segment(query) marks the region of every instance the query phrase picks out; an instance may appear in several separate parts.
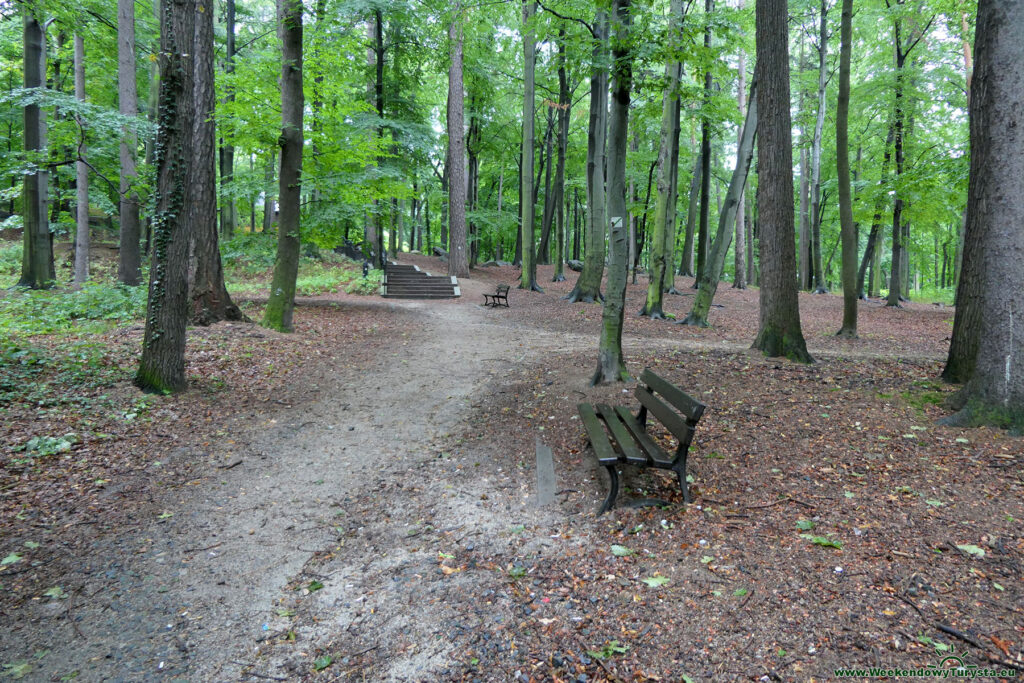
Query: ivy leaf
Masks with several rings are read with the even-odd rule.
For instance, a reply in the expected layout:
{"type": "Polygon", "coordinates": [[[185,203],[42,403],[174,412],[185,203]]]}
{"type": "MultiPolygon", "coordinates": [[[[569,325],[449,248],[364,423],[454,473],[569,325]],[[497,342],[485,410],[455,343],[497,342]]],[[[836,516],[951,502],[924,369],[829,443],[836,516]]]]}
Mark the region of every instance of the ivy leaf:
{"type": "Polygon", "coordinates": [[[634,555],[636,552],[622,545],[611,545],[611,551],[615,557],[624,557],[634,555]]]}
{"type": "Polygon", "coordinates": [[[670,579],[668,577],[660,575],[654,575],[656,576],[646,577],[640,580],[650,587],[655,588],[663,586],[669,583],[670,579]]]}
{"type": "Polygon", "coordinates": [[[969,554],[979,558],[984,558],[985,554],[985,551],[977,545],[969,544],[958,544],[956,547],[962,551],[969,554]]]}
{"type": "Polygon", "coordinates": [[[320,671],[330,666],[334,661],[332,655],[325,655],[321,657],[316,659],[313,664],[314,671],[320,671]]]}
{"type": "Polygon", "coordinates": [[[22,556],[16,552],[12,552],[1,560],[0,561],[0,566],[5,566],[13,564],[21,560],[22,556]]]}

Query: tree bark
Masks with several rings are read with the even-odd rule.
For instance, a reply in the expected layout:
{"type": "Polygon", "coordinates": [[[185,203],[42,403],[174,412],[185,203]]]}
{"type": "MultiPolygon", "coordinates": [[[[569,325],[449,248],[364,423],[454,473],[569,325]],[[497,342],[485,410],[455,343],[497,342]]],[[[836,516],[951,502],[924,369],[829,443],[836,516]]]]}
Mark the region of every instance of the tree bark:
{"type": "MultiPolygon", "coordinates": [[[[119,209],[120,223],[118,279],[121,283],[133,286],[141,283],[141,270],[139,200],[132,186],[136,179],[136,152],[137,142],[135,132],[125,128],[120,147],[120,190],[119,209]]],[[[123,117],[137,117],[137,103],[134,0],[118,0],[118,91],[119,111],[123,117]]]]}
{"type": "Polygon", "coordinates": [[[465,160],[464,104],[463,79],[463,41],[461,5],[457,2],[453,12],[453,17],[448,31],[451,47],[448,86],[448,106],[447,127],[449,142],[449,163],[451,167],[449,175],[449,239],[448,274],[457,277],[469,277],[469,270],[467,248],[466,207],[467,190],[465,160]]]}
{"type": "Polygon", "coordinates": [[[842,0],[840,38],[840,59],[838,93],[836,113],[836,138],[838,186],[842,252],[843,321],[837,336],[845,338],[857,338],[857,326],[859,294],[857,287],[857,236],[853,216],[850,174],[848,123],[849,113],[852,24],[852,10],[853,0],[842,0]]]}
{"type": "Polygon", "coordinates": [[[688,196],[687,222],[685,230],[683,253],[678,272],[679,275],[695,277],[694,264],[694,246],[696,229],[699,192],[702,183],[703,155],[698,153],[695,159],[694,167],[691,179],[688,196]]]}
{"type": "MultiPolygon", "coordinates": [[[[46,114],[38,104],[28,104],[23,107],[23,142],[26,155],[32,160],[34,171],[24,176],[23,202],[24,242],[21,279],[18,286],[40,289],[51,287],[55,279],[52,242],[47,214],[48,174],[43,163],[42,154],[45,150],[46,114]]],[[[23,83],[25,88],[41,89],[45,87],[46,62],[45,31],[27,4],[23,8],[23,54],[24,74],[23,83]]]]}
{"type": "MultiPolygon", "coordinates": [[[[736,213],[734,253],[734,274],[733,289],[746,289],[747,281],[746,275],[745,212],[745,189],[739,197],[736,213]]],[[[737,73],[738,79],[737,102],[739,110],[741,116],[745,116],[745,105],[746,53],[742,47],[739,51],[737,73]]],[[[743,136],[743,129],[739,129],[738,134],[737,145],[739,146],[743,136]]],[[[744,0],[739,0],[738,8],[741,12],[744,8],[744,0]]]]}
{"type": "Polygon", "coordinates": [[[537,264],[550,264],[550,241],[552,228],[554,223],[555,209],[552,187],[552,158],[554,154],[554,132],[556,116],[550,105],[547,112],[547,131],[545,137],[544,148],[541,152],[547,160],[544,175],[545,194],[542,215],[541,232],[540,241],[537,252],[537,264]]]}
{"type": "Polygon", "coordinates": [[[715,239],[690,312],[681,322],[682,324],[703,327],[708,327],[708,315],[725,263],[752,160],[757,129],[757,103],[756,99],[757,83],[756,76],[751,83],[750,103],[747,110],[738,147],[737,162],[727,193],[724,205],[719,216],[719,224],[715,239]]]}
{"type": "Polygon", "coordinates": [[[194,73],[191,54],[197,10],[196,0],[177,0],[162,3],[160,27],[160,76],[157,137],[154,156],[157,172],[152,252],[147,311],[142,354],[135,382],[143,390],[163,393],[181,391],[186,387],[185,364],[186,326],[188,311],[187,263],[190,238],[187,211],[194,159],[193,144],[195,110],[193,77],[194,73]]]}
{"type": "Polygon", "coordinates": [[[632,83],[632,68],[630,42],[630,0],[613,0],[613,11],[614,38],[612,42],[613,68],[611,106],[608,137],[608,177],[609,251],[607,294],[603,305],[597,367],[591,381],[591,385],[628,380],[621,343],[628,269],[627,226],[625,170],[630,94],[632,83]]]}
{"type": "MultiPolygon", "coordinates": [[[[77,153],[79,160],[76,164],[76,225],[74,259],[74,284],[81,287],[89,278],[89,260],[90,240],[88,178],[88,167],[86,163],[86,148],[84,140],[84,120],[79,117],[78,124],[82,131],[83,137],[77,153]]],[[[81,34],[74,33],[74,67],[75,95],[78,100],[85,102],[86,98],[85,92],[84,41],[81,34]]]]}
{"type": "Polygon", "coordinates": [[[217,229],[217,188],[215,162],[216,136],[214,119],[216,100],[214,81],[214,30],[213,7],[208,0],[198,0],[192,59],[194,67],[195,107],[192,180],[188,207],[194,264],[190,270],[190,319],[194,324],[207,325],[223,320],[242,320],[247,319],[231,300],[225,286],[217,229]]]}
{"type": "MultiPolygon", "coordinates": [[[[700,211],[696,250],[696,275],[693,287],[698,289],[705,266],[709,243],[711,140],[710,108],[712,93],[712,74],[710,65],[705,69],[703,111],[701,119],[701,156],[702,164],[700,194],[700,211]]],[[[705,0],[705,19],[704,44],[705,52],[710,54],[712,37],[711,22],[710,16],[714,8],[714,0],[705,0]]]]}
{"type": "Polygon", "coordinates": [[[593,26],[593,42],[590,103],[589,110],[587,164],[587,204],[585,232],[584,266],[573,289],[566,298],[571,302],[594,302],[602,298],[600,288],[604,270],[605,250],[605,238],[607,234],[607,214],[605,182],[605,172],[608,96],[608,74],[606,60],[608,29],[607,14],[599,4],[593,26]]]}
{"type": "MultiPolygon", "coordinates": [[[[571,109],[571,96],[568,85],[566,69],[565,27],[559,29],[558,54],[558,73],[559,89],[557,157],[554,188],[555,196],[556,230],[555,249],[556,247],[555,265],[552,282],[565,281],[564,270],[566,239],[565,170],[571,109]]],[[[499,208],[500,206],[500,176],[499,178],[499,208]]]]}
{"type": "Polygon", "coordinates": [[[1019,199],[1024,193],[1024,143],[1022,139],[1021,112],[1024,107],[1024,74],[1019,67],[1024,35],[1024,6],[1012,0],[979,0],[975,41],[976,57],[970,105],[970,165],[966,238],[963,268],[954,327],[954,340],[959,327],[977,325],[977,336],[963,344],[954,358],[952,347],[946,372],[970,378],[956,399],[961,410],[943,422],[954,425],[985,424],[1011,428],[1015,433],[1024,429],[1024,289],[1011,283],[1019,283],[1024,275],[1024,206],[1019,199]],[[971,358],[968,343],[977,341],[977,349],[971,358]]]}
{"type": "MultiPolygon", "coordinates": [[[[221,221],[221,236],[226,240],[230,240],[237,229],[238,219],[238,213],[235,199],[231,196],[233,179],[235,149],[233,144],[229,143],[221,145],[220,155],[221,221]]],[[[226,36],[224,70],[229,82],[225,92],[224,102],[229,104],[235,101],[234,90],[230,82],[235,67],[234,63],[236,50],[235,35],[235,0],[225,0],[225,30],[226,36]]]]}
{"type": "Polygon", "coordinates": [[[787,0],[759,0],[756,4],[757,79],[760,85],[757,90],[757,105],[760,121],[759,185],[757,192],[757,208],[759,219],[761,276],[759,330],[753,346],[768,356],[784,356],[798,362],[813,362],[803,338],[800,321],[796,282],[795,248],[793,232],[793,191],[788,39],[788,15],[787,0]]]}
{"type": "Polygon", "coordinates": [[[821,233],[821,172],[822,138],[826,106],[828,29],[827,24],[828,5],[826,0],[822,0],[820,8],[820,23],[818,53],[819,57],[818,71],[817,114],[812,144],[811,167],[811,219],[812,253],[814,277],[814,293],[821,294],[828,292],[822,266],[821,233]]]}
{"type": "Polygon", "coordinates": [[[281,91],[282,131],[279,140],[281,158],[279,176],[279,216],[277,252],[270,294],[264,316],[264,325],[282,332],[291,332],[293,328],[294,301],[300,249],[301,176],[304,134],[303,125],[304,103],[302,70],[303,66],[303,27],[302,18],[303,6],[300,0],[278,0],[278,19],[282,50],[281,91]]]}

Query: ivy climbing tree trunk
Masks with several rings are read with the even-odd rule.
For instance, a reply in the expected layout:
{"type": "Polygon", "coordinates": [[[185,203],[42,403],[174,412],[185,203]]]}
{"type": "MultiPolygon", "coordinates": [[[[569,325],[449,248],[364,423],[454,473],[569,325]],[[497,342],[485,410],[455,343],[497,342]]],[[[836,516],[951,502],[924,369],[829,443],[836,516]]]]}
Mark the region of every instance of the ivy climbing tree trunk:
{"type": "Polygon", "coordinates": [[[583,302],[592,303],[602,298],[600,289],[604,268],[607,207],[604,171],[605,167],[608,97],[608,73],[606,64],[607,52],[608,20],[606,12],[598,5],[593,27],[593,42],[590,102],[589,109],[586,178],[587,205],[586,210],[584,265],[573,289],[565,298],[571,302],[583,302]]]}
{"type": "Polygon", "coordinates": [[[449,176],[449,237],[448,274],[457,277],[468,277],[469,271],[467,248],[466,206],[467,192],[465,155],[462,12],[460,4],[456,3],[448,33],[451,51],[448,84],[448,104],[447,127],[449,142],[448,163],[451,169],[449,176]]]}
{"type": "MultiPolygon", "coordinates": [[[[45,146],[45,114],[39,104],[26,104],[23,108],[23,142],[26,155],[31,160],[33,172],[24,174],[23,197],[24,244],[21,276],[19,286],[41,289],[51,287],[55,279],[52,242],[47,213],[48,180],[42,157],[45,146]]],[[[45,33],[35,14],[36,9],[26,2],[22,7],[23,17],[23,54],[24,74],[23,83],[25,88],[42,89],[45,85],[46,68],[45,33]]]]}
{"type": "MultiPolygon", "coordinates": [[[[89,261],[90,239],[88,185],[88,167],[86,161],[86,147],[84,139],[84,120],[79,117],[78,125],[82,133],[82,140],[78,147],[76,167],[76,224],[74,258],[74,285],[81,286],[89,279],[89,261]]],[[[84,103],[86,99],[85,91],[84,42],[82,35],[76,32],[73,39],[74,45],[74,67],[75,97],[84,103]]]]}
{"type": "MultiPolygon", "coordinates": [[[[975,41],[975,60],[970,107],[970,161],[966,239],[961,283],[954,328],[973,323],[981,317],[972,368],[956,368],[958,376],[969,373],[968,382],[955,399],[960,411],[943,422],[954,425],[986,424],[1007,427],[1018,433],[1024,429],[1024,290],[1018,285],[1024,277],[1024,204],[1024,142],[1021,127],[1021,112],[1024,107],[1024,72],[1019,68],[1024,42],[1024,5],[1014,0],[979,0],[975,41]]],[[[954,357],[951,349],[949,364],[968,360],[954,357]]]]}
{"type": "Polygon", "coordinates": [[[186,388],[185,354],[188,296],[187,267],[189,244],[189,222],[186,209],[192,173],[195,106],[191,54],[197,5],[196,0],[177,0],[162,3],[160,27],[158,123],[154,157],[157,173],[153,227],[153,243],[146,319],[141,360],[135,383],[145,391],[176,392],[186,388]]]}
{"type": "MultiPolygon", "coordinates": [[[[136,153],[137,145],[135,132],[126,128],[123,133],[120,148],[120,185],[119,211],[120,225],[118,279],[123,284],[134,286],[141,283],[141,270],[139,199],[132,186],[136,179],[136,153]]],[[[137,99],[135,41],[135,20],[133,0],[118,0],[118,29],[117,33],[118,55],[118,96],[119,110],[122,116],[133,118],[137,116],[137,99]]]]}
{"type": "Polygon", "coordinates": [[[681,73],[681,64],[676,52],[680,47],[683,18],[682,0],[671,0],[669,13],[669,56],[666,62],[665,73],[667,80],[663,96],[661,124],[657,162],[657,180],[654,219],[651,231],[651,246],[649,260],[649,280],[645,302],[638,315],[664,320],[663,298],[667,282],[674,280],[669,250],[674,246],[674,234],[669,235],[670,218],[674,217],[675,203],[671,203],[673,172],[672,164],[673,146],[677,152],[679,143],[677,123],[679,116],[679,84],[681,73]]]}
{"type": "Polygon", "coordinates": [[[214,30],[213,7],[209,0],[198,0],[194,42],[192,51],[196,115],[194,121],[192,184],[189,190],[191,199],[188,203],[192,261],[190,265],[190,317],[192,322],[199,325],[207,325],[223,320],[242,320],[246,318],[232,301],[226,289],[219,246],[217,219],[216,140],[214,116],[216,103],[214,80],[214,30]]]}
{"type": "Polygon", "coordinates": [[[277,252],[270,294],[264,316],[264,326],[289,333],[293,328],[294,299],[300,249],[301,174],[303,149],[303,123],[304,101],[302,71],[303,6],[300,0],[278,0],[278,19],[282,48],[281,92],[282,130],[279,140],[281,159],[279,177],[279,220],[277,252]]]}
{"type": "Polygon", "coordinates": [[[630,0],[614,0],[612,20],[614,29],[612,41],[613,70],[611,104],[608,138],[608,179],[609,255],[607,293],[603,307],[597,367],[591,381],[592,385],[628,380],[628,375],[623,356],[621,344],[628,269],[626,190],[625,176],[629,105],[632,76],[630,21],[630,0]]]}
{"type": "Polygon", "coordinates": [[[841,328],[836,335],[845,338],[857,338],[858,298],[857,286],[857,237],[852,208],[853,203],[850,176],[848,121],[849,115],[852,21],[852,0],[842,0],[840,38],[840,59],[838,93],[836,116],[836,137],[838,188],[841,231],[842,257],[843,318],[841,328]]]}
{"type": "Polygon", "coordinates": [[[759,0],[756,4],[756,52],[757,104],[760,126],[759,183],[757,193],[760,239],[761,286],[759,300],[759,331],[752,347],[769,356],[784,356],[799,362],[814,362],[807,351],[801,328],[797,295],[793,209],[792,143],[790,104],[787,0],[759,0]]]}

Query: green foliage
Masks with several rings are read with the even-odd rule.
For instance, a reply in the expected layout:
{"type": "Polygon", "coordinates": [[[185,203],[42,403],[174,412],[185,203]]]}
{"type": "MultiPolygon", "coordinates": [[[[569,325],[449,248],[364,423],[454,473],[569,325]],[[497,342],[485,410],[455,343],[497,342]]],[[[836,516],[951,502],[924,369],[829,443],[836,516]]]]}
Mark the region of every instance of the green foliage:
{"type": "Polygon", "coordinates": [[[37,335],[61,332],[93,332],[140,319],[146,314],[146,288],[90,282],[85,284],[80,290],[57,289],[45,290],[29,290],[15,289],[0,301],[0,337],[14,339],[37,335]]]}
{"type": "MultiPolygon", "coordinates": [[[[96,399],[92,398],[97,389],[108,386],[127,377],[129,373],[109,361],[103,348],[93,343],[68,343],[46,350],[29,345],[0,342],[0,406],[9,406],[16,403],[29,403],[40,409],[58,405],[85,405],[96,399]]],[[[0,414],[5,410],[0,407],[0,414]]]]}

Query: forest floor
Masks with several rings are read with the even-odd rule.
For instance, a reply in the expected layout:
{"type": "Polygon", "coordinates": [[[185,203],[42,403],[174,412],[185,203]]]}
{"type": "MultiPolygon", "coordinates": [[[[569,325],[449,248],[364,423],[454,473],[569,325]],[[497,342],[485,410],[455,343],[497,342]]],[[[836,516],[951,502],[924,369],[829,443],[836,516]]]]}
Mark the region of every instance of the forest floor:
{"type": "MultiPolygon", "coordinates": [[[[56,341],[41,337],[4,369],[0,407],[0,679],[146,681],[530,681],[831,680],[837,667],[924,667],[953,654],[981,667],[1024,669],[1024,440],[996,430],[937,427],[952,388],[939,382],[953,309],[915,303],[894,311],[875,301],[860,304],[860,340],[836,340],[841,298],[800,294],[802,320],[814,366],[767,358],[748,349],[757,327],[757,291],[720,287],[708,330],[637,318],[647,281],[629,287],[623,347],[631,373],[650,366],[708,405],[691,451],[694,503],[684,507],[674,477],[628,471],[620,508],[596,518],[607,484],[587,447],[575,408],[581,400],[631,403],[632,384],[591,388],[601,307],[562,301],[573,281],[551,284],[551,267],[541,267],[542,294],[511,290],[509,309],[483,308],[481,293],[517,279],[512,267],[476,268],[456,301],[425,302],[332,294],[299,301],[295,334],[283,335],[241,322],[189,330],[189,391],[177,396],[141,395],[129,383],[141,343],[141,325],[83,338],[81,360],[46,360],[56,341]],[[554,504],[537,505],[536,440],[553,449],[558,492],[554,504]],[[663,507],[629,507],[630,498],[665,499],[663,507]]],[[[676,278],[683,296],[668,296],[666,309],[681,319],[689,309],[691,279],[676,278]]],[[[400,260],[443,273],[437,259],[414,255],[400,260]]],[[[258,320],[259,300],[243,306],[258,320]]]]}

